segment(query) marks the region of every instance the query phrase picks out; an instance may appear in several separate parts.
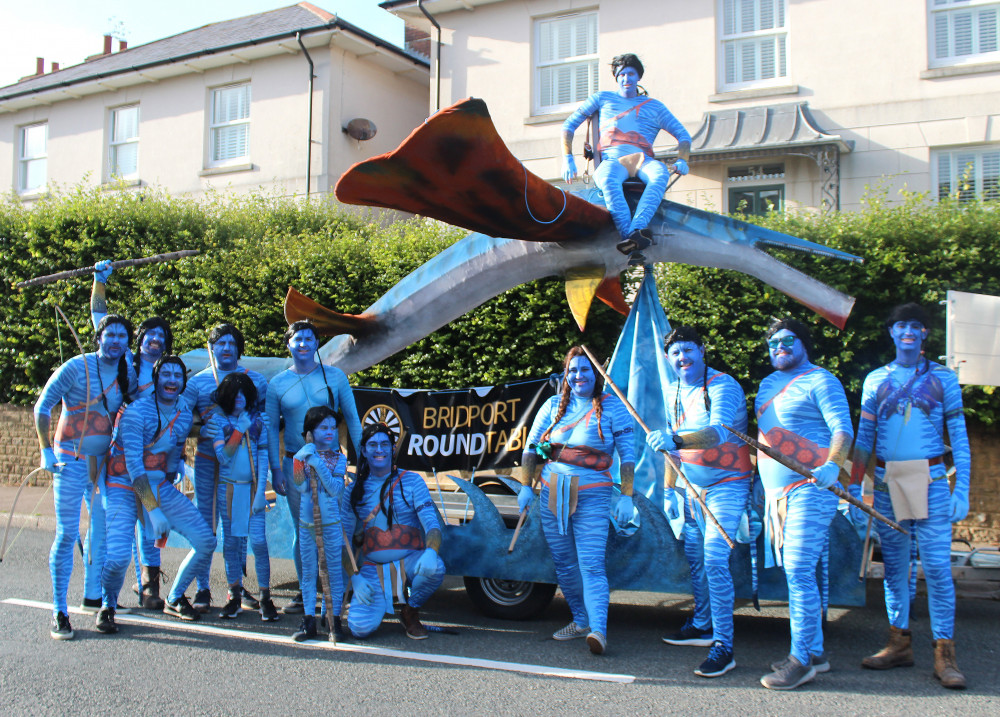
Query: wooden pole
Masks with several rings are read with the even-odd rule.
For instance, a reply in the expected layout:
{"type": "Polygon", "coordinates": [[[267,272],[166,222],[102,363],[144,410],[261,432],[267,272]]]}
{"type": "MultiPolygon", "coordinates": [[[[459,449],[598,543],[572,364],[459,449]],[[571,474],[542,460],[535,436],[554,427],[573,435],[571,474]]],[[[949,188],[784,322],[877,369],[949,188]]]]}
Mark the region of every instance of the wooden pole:
{"type": "Polygon", "coordinates": [[[530,503],[520,514],[513,536],[508,548],[508,554],[513,552],[522,527],[526,519],[527,514],[530,507],[530,503]]]}
{"type": "MultiPolygon", "coordinates": [[[[199,254],[200,250],[182,250],[174,252],[166,253],[141,258],[121,260],[112,262],[111,266],[115,269],[167,262],[199,254]]],[[[88,266],[37,277],[17,283],[17,288],[23,289],[29,287],[47,284],[63,279],[68,279],[95,273],[94,266],[88,266]]]]}

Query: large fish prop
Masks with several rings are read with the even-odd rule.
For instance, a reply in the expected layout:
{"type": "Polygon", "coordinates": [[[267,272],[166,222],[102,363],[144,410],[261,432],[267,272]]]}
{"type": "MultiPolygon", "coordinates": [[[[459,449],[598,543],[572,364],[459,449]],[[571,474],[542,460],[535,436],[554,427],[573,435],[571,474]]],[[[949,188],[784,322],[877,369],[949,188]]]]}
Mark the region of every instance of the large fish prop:
{"type": "MultiPolygon", "coordinates": [[[[619,238],[605,206],[562,190],[531,173],[510,153],[497,133],[484,101],[468,98],[431,116],[394,151],[354,165],[339,179],[334,192],[342,203],[388,208],[433,218],[474,231],[411,273],[360,315],[338,314],[290,288],[285,305],[286,320],[311,319],[324,334],[337,336],[320,349],[322,360],[350,373],[372,366],[505,291],[529,281],[555,275],[565,276],[570,307],[582,330],[594,296],[623,313],[629,311],[617,277],[627,268],[627,258],[614,248],[619,238]]],[[[649,225],[656,243],[644,252],[649,262],[675,262],[740,271],[773,286],[843,328],[855,300],[768,255],[759,247],[775,247],[859,262],[858,257],[742,221],[664,200],[649,225]]],[[[590,188],[589,198],[600,202],[598,190],[590,188]]]]}

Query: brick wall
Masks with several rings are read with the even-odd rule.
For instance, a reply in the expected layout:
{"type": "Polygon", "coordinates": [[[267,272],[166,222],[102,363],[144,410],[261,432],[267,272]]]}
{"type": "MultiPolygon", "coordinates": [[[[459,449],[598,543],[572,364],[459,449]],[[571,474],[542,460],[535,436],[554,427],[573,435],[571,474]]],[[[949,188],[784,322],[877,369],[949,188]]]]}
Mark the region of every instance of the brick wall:
{"type": "MultiPolygon", "coordinates": [[[[20,484],[26,474],[39,465],[39,448],[31,408],[0,403],[0,484],[20,484]]],[[[51,475],[42,471],[31,478],[32,485],[47,485],[51,479],[51,475]]],[[[53,426],[58,419],[58,410],[53,415],[53,426]]]]}

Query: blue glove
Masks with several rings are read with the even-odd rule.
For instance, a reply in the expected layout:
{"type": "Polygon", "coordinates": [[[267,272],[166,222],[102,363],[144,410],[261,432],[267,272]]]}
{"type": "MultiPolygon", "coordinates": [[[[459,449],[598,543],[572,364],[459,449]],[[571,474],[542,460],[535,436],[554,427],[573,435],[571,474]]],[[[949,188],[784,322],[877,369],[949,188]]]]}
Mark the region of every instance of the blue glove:
{"type": "Polygon", "coordinates": [[[831,461],[827,462],[812,470],[815,483],[818,488],[824,489],[834,485],[838,481],[840,469],[839,465],[831,461]]]}
{"type": "MultiPolygon", "coordinates": [[[[867,526],[869,516],[861,509],[856,506],[849,504],[849,520],[856,526],[867,526]]],[[[862,488],[862,484],[852,484],[848,486],[847,490],[850,495],[860,501],[863,499],[862,488]]]]}
{"type": "Polygon", "coordinates": [[[436,574],[438,565],[438,557],[436,551],[431,548],[427,548],[423,552],[414,565],[414,572],[417,576],[432,577],[436,574]]]}
{"type": "Polygon", "coordinates": [[[967,494],[962,491],[956,490],[951,494],[951,522],[957,522],[965,519],[969,511],[969,500],[967,494]]]}
{"type": "Polygon", "coordinates": [[[621,494],[615,506],[615,512],[614,514],[616,522],[620,525],[624,525],[633,519],[634,507],[632,497],[629,495],[621,494]]]}
{"type": "Polygon", "coordinates": [[[646,438],[647,445],[654,450],[659,451],[667,451],[672,450],[675,446],[672,435],[665,431],[656,430],[647,433],[646,438]]]}
{"type": "Polygon", "coordinates": [[[147,511],[153,528],[153,533],[157,538],[165,535],[170,532],[170,523],[159,507],[147,511]]]}
{"type": "Polygon", "coordinates": [[[95,281],[102,283],[106,283],[113,271],[112,262],[109,260],[101,260],[94,265],[95,281]]]}
{"type": "Polygon", "coordinates": [[[373,604],[375,595],[373,587],[359,574],[354,574],[351,579],[354,594],[358,601],[367,605],[373,604]]]}
{"type": "Polygon", "coordinates": [[[282,469],[272,469],[271,477],[272,487],[277,495],[286,496],[287,482],[282,469]]]}
{"type": "Polygon", "coordinates": [[[253,514],[258,514],[264,512],[266,509],[266,498],[263,492],[256,494],[251,509],[253,514]]]}
{"type": "Polygon", "coordinates": [[[58,462],[53,449],[51,447],[43,449],[41,454],[40,467],[53,474],[58,471],[57,462],[58,462]]]}
{"type": "Polygon", "coordinates": [[[309,456],[314,455],[316,452],[315,444],[311,443],[307,443],[294,454],[294,459],[298,460],[301,462],[306,463],[309,456]]]}
{"type": "Polygon", "coordinates": [[[683,158],[678,158],[673,165],[673,171],[679,175],[683,176],[689,174],[689,167],[687,162],[683,158]]]}
{"type": "Polygon", "coordinates": [[[684,498],[680,492],[674,489],[667,489],[665,496],[666,510],[667,516],[669,520],[676,520],[681,516],[684,498]]]}
{"type": "Polygon", "coordinates": [[[518,512],[521,513],[527,509],[531,502],[534,496],[534,490],[529,486],[525,485],[521,485],[518,494],[518,512]]]}
{"type": "Polygon", "coordinates": [[[578,172],[575,164],[575,160],[573,154],[564,155],[563,161],[562,178],[568,183],[572,182],[572,179],[577,176],[578,172]]]}

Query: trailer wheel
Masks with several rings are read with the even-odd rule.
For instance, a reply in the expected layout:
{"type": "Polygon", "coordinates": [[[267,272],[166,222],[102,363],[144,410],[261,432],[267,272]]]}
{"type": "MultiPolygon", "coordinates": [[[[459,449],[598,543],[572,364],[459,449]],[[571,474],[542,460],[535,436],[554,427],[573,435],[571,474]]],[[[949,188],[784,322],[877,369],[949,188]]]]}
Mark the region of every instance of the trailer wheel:
{"type": "Polygon", "coordinates": [[[536,616],[546,608],[554,596],[556,586],[552,584],[465,576],[464,580],[465,588],[471,599],[481,613],[489,617],[512,620],[525,620],[536,616]]]}

